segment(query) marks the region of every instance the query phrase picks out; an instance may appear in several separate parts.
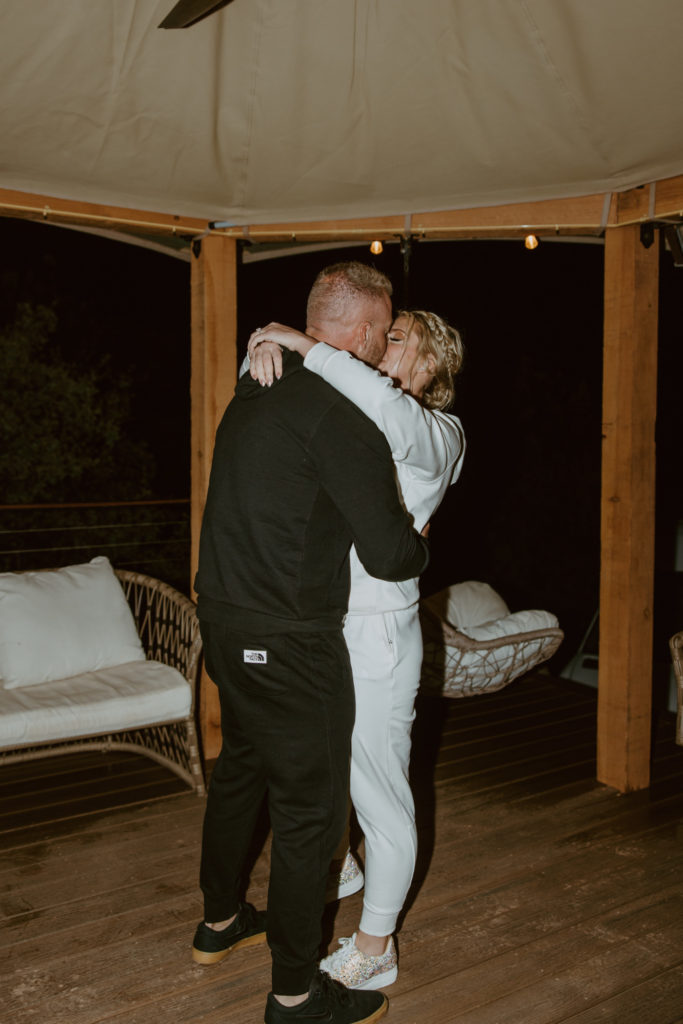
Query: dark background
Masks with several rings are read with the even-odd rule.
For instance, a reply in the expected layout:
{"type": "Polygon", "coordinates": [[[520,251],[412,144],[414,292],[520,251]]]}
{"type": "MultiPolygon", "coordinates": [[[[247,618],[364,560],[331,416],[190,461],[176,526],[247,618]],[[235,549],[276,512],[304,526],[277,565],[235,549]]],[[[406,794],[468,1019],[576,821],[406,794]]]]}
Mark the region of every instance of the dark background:
{"type": "MultiPolygon", "coordinates": [[[[434,518],[431,531],[432,563],[422,581],[423,594],[463,579],[484,579],[500,592],[512,609],[544,608],[557,614],[567,638],[556,660],[560,666],[572,655],[598,606],[602,333],[603,249],[600,244],[543,241],[532,253],[520,241],[414,242],[407,279],[399,245],[386,245],[384,253],[374,258],[366,245],[241,264],[238,279],[239,342],[242,353],[251,329],[272,319],[304,326],[306,292],[320,268],[338,259],[362,258],[390,274],[398,303],[435,310],[462,332],[467,354],[454,409],[464,423],[469,448],[462,475],[434,518]]],[[[27,222],[0,220],[0,329],[10,323],[20,302],[45,305],[57,312],[54,351],[77,368],[103,364],[112,389],[123,381],[129,398],[125,432],[130,441],[149,450],[151,471],[140,494],[131,483],[126,497],[184,498],[189,496],[190,264],[172,257],[82,233],[27,222]]],[[[665,639],[682,625],[683,613],[674,563],[676,527],[683,514],[678,468],[683,416],[677,392],[683,364],[680,326],[683,268],[674,268],[669,253],[661,252],[659,401],[657,431],[657,556],[656,655],[666,659],[665,639]]],[[[77,501],[98,501],[109,495],[92,491],[80,480],[77,501]]]]}

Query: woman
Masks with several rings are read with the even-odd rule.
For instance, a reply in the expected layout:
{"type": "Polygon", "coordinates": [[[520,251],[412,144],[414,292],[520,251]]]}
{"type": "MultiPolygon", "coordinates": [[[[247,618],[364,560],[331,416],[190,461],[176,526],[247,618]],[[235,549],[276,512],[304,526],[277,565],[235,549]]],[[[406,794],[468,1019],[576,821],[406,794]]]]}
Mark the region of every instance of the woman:
{"type": "MultiPolygon", "coordinates": [[[[398,965],[392,936],[413,875],[416,853],[414,806],[408,780],[411,729],[422,661],[422,638],[418,614],[419,580],[395,583],[370,578],[351,549],[351,591],[344,632],[353,671],[356,700],[356,717],[352,741],[351,798],[365,838],[365,886],[363,910],[358,931],[350,938],[340,938],[340,948],[321,962],[320,968],[349,987],[369,989],[384,987],[396,981],[398,965]]],[[[347,353],[277,323],[253,332],[249,343],[250,373],[263,384],[271,384],[281,368],[279,344],[302,354],[306,368],[320,375],[369,416],[384,433],[391,448],[402,498],[418,530],[424,530],[450,484],[459,477],[465,446],[460,420],[444,411],[453,403],[453,381],[461,366],[464,352],[459,334],[439,316],[425,311],[400,312],[389,332],[386,351],[378,372],[347,353]]]]}

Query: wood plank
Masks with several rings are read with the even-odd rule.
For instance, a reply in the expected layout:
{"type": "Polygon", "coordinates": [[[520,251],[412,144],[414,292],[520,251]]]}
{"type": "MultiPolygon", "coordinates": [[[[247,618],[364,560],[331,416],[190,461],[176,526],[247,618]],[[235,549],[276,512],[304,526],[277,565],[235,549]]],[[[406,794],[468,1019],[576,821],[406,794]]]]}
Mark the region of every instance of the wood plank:
{"type": "Polygon", "coordinates": [[[655,213],[656,217],[683,216],[683,176],[679,175],[655,182],[655,213]]]}
{"type": "MultiPolygon", "coordinates": [[[[655,182],[655,211],[650,208],[650,185],[613,195],[604,193],[464,209],[427,212],[413,210],[408,227],[404,215],[271,223],[223,228],[214,234],[239,239],[248,236],[257,241],[303,241],[393,240],[409,231],[417,237],[450,239],[500,237],[518,237],[530,231],[555,235],[600,234],[605,227],[644,221],[683,214],[683,175],[655,182]],[[603,214],[606,199],[608,203],[608,215],[603,214]]],[[[64,199],[47,195],[0,189],[0,216],[106,229],[131,234],[174,234],[189,238],[202,235],[209,226],[205,220],[157,211],[153,212],[64,199]]]]}
{"type": "Polygon", "coordinates": [[[196,892],[196,862],[175,853],[167,857],[169,870],[162,868],[163,873],[155,878],[142,877],[128,884],[81,897],[78,890],[72,898],[71,889],[66,895],[65,902],[42,908],[23,907],[20,900],[13,902],[11,898],[6,901],[4,914],[2,947],[11,947],[10,957],[17,955],[22,944],[42,936],[55,935],[64,936],[82,931],[84,927],[94,922],[123,920],[132,915],[149,917],[160,906],[173,899],[182,899],[190,887],[196,892]]]}
{"type": "MultiPolygon", "coordinates": [[[[0,812],[0,824],[7,813],[11,817],[18,810],[29,816],[43,807],[50,807],[95,793],[106,803],[108,793],[160,778],[155,762],[142,756],[130,756],[127,760],[118,762],[115,766],[106,761],[106,754],[97,768],[97,778],[83,771],[66,776],[61,773],[42,777],[40,786],[31,786],[30,781],[12,786],[10,792],[3,794],[0,812]]],[[[169,781],[178,782],[178,792],[183,782],[168,770],[169,781]]]]}
{"type": "Polygon", "coordinates": [[[34,912],[73,901],[75,897],[70,884],[73,877],[78,876],[77,900],[87,899],[98,894],[125,887],[138,881],[171,873],[186,864],[191,864],[197,877],[201,839],[201,821],[198,827],[189,827],[184,821],[182,825],[176,824],[163,835],[153,834],[132,839],[109,848],[113,852],[104,860],[92,860],[90,844],[83,844],[80,850],[66,857],[50,858],[49,868],[37,871],[18,868],[2,877],[0,884],[0,913],[8,917],[29,911],[34,912]]]}
{"type": "MultiPolygon", "coordinates": [[[[87,840],[76,835],[50,849],[40,849],[40,860],[33,856],[22,862],[14,850],[0,865],[0,907],[6,896],[30,906],[33,911],[61,902],[60,894],[65,882],[76,874],[79,879],[78,898],[120,886],[119,865],[125,864],[125,883],[135,881],[143,870],[149,877],[158,877],[172,852],[182,851],[182,857],[197,860],[203,814],[194,806],[181,810],[143,819],[133,830],[129,828],[106,836],[108,855],[105,864],[92,858],[92,844],[105,838],[102,832],[88,833],[87,840]]],[[[543,837],[547,846],[558,836],[566,845],[578,827],[585,836],[598,822],[602,827],[617,810],[618,802],[610,790],[600,788],[592,801],[568,801],[568,808],[546,807],[535,815],[533,829],[521,828],[528,814],[527,808],[506,804],[492,816],[488,804],[470,813],[468,828],[464,832],[456,820],[447,819],[440,829],[440,846],[461,857],[467,853],[472,833],[476,832],[479,842],[489,842],[498,849],[507,834],[520,835],[522,847],[543,837]]],[[[653,819],[649,814],[645,820],[649,825],[653,819]]]]}
{"type": "MultiPolygon", "coordinates": [[[[631,858],[636,848],[636,835],[643,849],[660,840],[663,831],[662,816],[654,824],[651,815],[636,807],[634,821],[628,822],[625,830],[605,825],[601,805],[593,804],[586,815],[578,819],[570,815],[559,821],[553,831],[550,811],[531,829],[521,830],[508,818],[500,828],[475,828],[477,843],[473,844],[471,827],[462,834],[455,821],[455,840],[446,828],[440,830],[439,855],[442,868],[433,866],[432,883],[439,880],[441,869],[449,876],[451,863],[459,863],[459,900],[478,890],[481,871],[480,845],[485,843],[489,850],[486,886],[508,885],[521,875],[534,879],[539,870],[561,858],[564,870],[572,870],[571,861],[575,856],[614,847],[624,834],[629,835],[631,858]]],[[[154,900],[158,884],[172,884],[189,862],[194,863],[198,856],[199,836],[198,829],[192,838],[169,835],[165,849],[160,850],[157,835],[146,836],[147,856],[140,856],[140,843],[131,844],[128,850],[117,847],[116,858],[108,858],[107,865],[91,865],[89,872],[79,873],[79,890],[65,901],[60,896],[63,886],[60,879],[23,888],[7,887],[8,898],[16,900],[15,908],[5,906],[6,913],[13,913],[16,921],[8,921],[9,928],[14,928],[10,940],[13,947],[30,939],[32,935],[46,936],[52,932],[76,931],[103,917],[102,907],[120,905],[119,914],[127,915],[130,906],[145,907],[149,895],[131,900],[128,893],[131,887],[144,892],[147,882],[154,900]],[[79,907],[82,901],[94,898],[97,909],[82,913],[79,907]],[[25,896],[28,907],[22,907],[21,900],[25,896]],[[123,866],[116,870],[119,860],[123,866]]],[[[264,864],[254,876],[263,897],[267,876],[264,864]]],[[[676,810],[669,808],[669,819],[680,817],[681,802],[676,810]]],[[[663,850],[670,841],[669,829],[665,830],[663,850]]],[[[58,949],[61,954],[65,945],[60,937],[58,949]]],[[[621,802],[611,793],[612,806],[621,802]]],[[[196,870],[193,866],[191,884],[195,884],[196,870]]]]}
{"type": "Polygon", "coordinates": [[[603,1024],[617,1021],[621,1024],[681,1024],[683,1020],[683,965],[677,965],[621,992],[585,1011],[575,1014],[566,1019],[568,1024],[603,1024]]]}
{"type": "MultiPolygon", "coordinates": [[[[548,920],[548,909],[557,893],[567,892],[565,878],[549,878],[549,887],[541,886],[542,899],[537,901],[522,900],[512,890],[509,898],[498,892],[496,918],[492,923],[489,909],[482,910],[481,899],[459,900],[452,909],[457,915],[456,936],[462,931],[464,943],[458,957],[458,974],[452,983],[462,993],[462,978],[469,965],[476,966],[473,973],[481,978],[474,991],[490,991],[480,980],[498,976],[498,985],[510,985],[509,960],[520,962],[519,941],[529,959],[529,977],[539,974],[533,964],[546,962],[553,952],[561,965],[570,950],[584,952],[587,938],[606,941],[608,947],[614,946],[615,921],[623,920],[632,929],[634,920],[651,920],[650,903],[641,897],[639,902],[629,897],[628,883],[634,878],[631,867],[619,881],[623,883],[621,891],[626,904],[606,914],[610,923],[596,917],[595,892],[585,891],[573,910],[588,915],[588,924],[579,923],[567,938],[561,906],[553,915],[554,925],[548,920]],[[496,955],[504,958],[499,975],[492,969],[496,955]],[[522,934],[515,919],[520,913],[525,922],[522,934]],[[468,936],[480,934],[482,943],[467,941],[468,936]],[[529,948],[536,941],[541,950],[529,948]],[[489,934],[483,934],[488,921],[489,934]]],[[[162,991],[163,964],[169,965],[177,982],[173,1000],[191,980],[187,946],[191,930],[191,920],[169,929],[167,920],[162,933],[157,930],[158,919],[155,913],[153,924],[128,936],[123,929],[116,942],[89,968],[88,981],[98,988],[98,1011],[108,1016],[133,997],[145,1005],[162,991]],[[124,975],[128,983],[123,990],[118,979],[124,975]]],[[[407,968],[403,970],[397,991],[447,979],[450,985],[453,967],[447,957],[433,955],[440,947],[435,937],[453,930],[442,908],[439,916],[416,917],[408,939],[400,941],[407,968]]],[[[47,1002],[54,1002],[49,986],[54,977],[61,978],[67,995],[76,988],[81,968],[78,957],[63,955],[64,946],[74,940],[63,936],[61,955],[53,962],[43,960],[42,985],[47,1002]]],[[[676,903],[669,890],[656,902],[659,926],[680,928],[680,891],[676,903]]],[[[229,967],[230,988],[243,965],[234,960],[229,967]]],[[[41,979],[36,978],[33,993],[34,1004],[40,1007],[41,979]]],[[[204,1006],[203,997],[215,1002],[215,992],[198,993],[199,1006],[204,1006]]],[[[26,943],[18,947],[15,955],[26,961],[26,943]]],[[[70,1002],[68,1012],[76,1012],[70,1002]]],[[[637,883],[633,892],[639,894],[637,883]]]]}
{"type": "MultiPolygon", "coordinates": [[[[287,222],[252,225],[247,229],[251,238],[261,241],[314,241],[394,239],[408,232],[419,238],[450,238],[521,237],[531,231],[552,234],[599,234],[612,217],[616,223],[617,204],[608,194],[608,217],[604,217],[605,194],[542,200],[533,202],[437,211],[412,211],[408,223],[404,216],[339,219],[311,222],[287,222]]],[[[242,234],[242,227],[232,230],[236,234],[242,234]]]]}
{"type": "Polygon", "coordinates": [[[547,1024],[566,1020],[578,1002],[584,1006],[603,1002],[636,980],[655,979],[667,968],[677,968],[681,963],[680,947],[675,941],[683,937],[680,924],[671,913],[672,905],[681,915],[680,895],[676,901],[657,908],[660,913],[653,916],[651,907],[644,907],[639,913],[629,910],[549,938],[545,937],[509,955],[489,959],[471,969],[459,970],[430,985],[427,993],[422,986],[394,997],[391,1006],[392,1018],[400,1024],[419,1019],[420,1024],[433,1024],[444,1021],[444,1007],[451,1006],[449,1021],[453,1024],[488,1024],[501,1021],[511,1024],[547,1024]],[[530,970],[527,959],[536,966],[530,970]]]}
{"type": "Polygon", "coordinates": [[[69,881],[76,874],[80,880],[86,879],[92,870],[92,848],[106,842],[107,859],[138,862],[165,844],[175,844],[185,840],[190,843],[200,835],[203,815],[191,808],[184,811],[174,801],[166,800],[158,804],[168,810],[165,815],[148,815],[137,824],[130,822],[117,831],[96,829],[74,832],[57,840],[15,848],[0,854],[0,893],[23,888],[30,890],[47,882],[60,886],[69,881]]]}
{"type": "MultiPolygon", "coordinates": [[[[102,802],[101,794],[87,794],[77,799],[72,799],[63,805],[62,811],[48,804],[39,809],[18,810],[13,814],[2,815],[2,827],[5,836],[15,831],[21,832],[28,827],[34,830],[43,821],[53,827],[55,823],[61,821],[70,822],[93,813],[101,813],[102,802]]],[[[165,796],[174,796],[179,792],[178,778],[169,772],[163,777],[148,775],[148,781],[134,777],[127,783],[117,783],[110,793],[110,808],[118,803],[128,804],[132,795],[142,802],[165,796]]]]}
{"type": "MultiPolygon", "coordinates": [[[[561,705],[540,699],[529,703],[524,703],[510,711],[509,717],[499,723],[497,734],[504,735],[517,732],[521,728],[535,728],[544,722],[551,723],[561,714],[564,719],[568,716],[572,721],[580,719],[586,720],[595,719],[596,706],[593,701],[588,704],[561,705]]],[[[476,736],[484,735],[490,727],[490,716],[496,709],[492,706],[476,714],[463,715],[457,707],[444,721],[446,737],[456,739],[464,734],[476,736]]]]}
{"type": "Polygon", "coordinates": [[[221,1009],[224,1020],[242,1020],[245,1003],[262,1012],[270,982],[270,955],[266,946],[256,946],[239,952],[212,970],[193,964],[189,952],[194,925],[189,922],[159,932],[152,927],[146,933],[132,936],[107,951],[109,962],[98,958],[88,962],[86,978],[72,962],[56,960],[44,971],[26,978],[24,985],[32,987],[32,1016],[22,1016],[26,1000],[10,996],[7,1002],[14,1021],[44,1020],[54,1024],[80,1024],[105,1020],[140,1020],[148,1024],[151,1017],[189,1022],[203,1019],[205,1009],[221,1009]],[[239,1007],[239,1016],[229,1014],[236,1003],[239,1007]]]}
{"type": "MultiPolygon", "coordinates": [[[[678,791],[661,800],[654,789],[624,795],[595,782],[589,767],[569,764],[572,743],[565,720],[584,704],[574,688],[547,679],[509,688],[492,700],[419,702],[414,758],[420,829],[418,874],[398,938],[401,967],[398,982],[388,990],[394,1024],[555,1024],[565,1020],[673,1023],[672,1008],[680,1008],[682,913],[683,750],[674,745],[668,722],[653,747],[655,780],[662,765],[678,791]],[[554,690],[568,701],[547,701],[540,716],[533,697],[554,690]],[[443,758],[438,743],[446,744],[447,773],[436,783],[443,758]],[[651,1002],[661,1013],[648,1016],[651,1002]]],[[[62,774],[71,802],[51,788],[37,802],[53,803],[58,820],[8,834],[0,862],[0,903],[6,914],[1,938],[0,977],[6,1013],[17,1024],[97,1024],[101,1021],[135,1024],[168,1017],[180,1024],[261,1024],[270,978],[269,954],[265,946],[243,951],[212,969],[191,963],[188,946],[202,909],[197,874],[203,802],[188,791],[163,800],[134,803],[63,820],[61,814],[88,792],[79,758],[62,774]]],[[[360,893],[328,908],[323,923],[325,947],[356,929],[363,899],[360,893]]],[[[265,844],[252,871],[249,898],[262,907],[266,897],[270,845],[265,844]]],[[[576,738],[590,743],[595,721],[590,717],[576,725],[576,738]]],[[[109,782],[92,773],[92,797],[109,782]]],[[[16,778],[30,794],[30,765],[16,778]]],[[[133,777],[124,759],[110,774],[133,777]]],[[[583,706],[595,709],[594,692],[583,706]]]]}
{"type": "Polygon", "coordinates": [[[63,778],[70,775],[83,774],[91,775],[101,765],[106,770],[115,770],[117,765],[122,764],[132,759],[137,761],[138,755],[116,749],[103,752],[73,748],[71,752],[35,760],[10,763],[1,762],[0,779],[0,799],[4,799],[5,791],[20,786],[29,787],[43,784],[43,779],[54,778],[63,778]]]}
{"type": "MultiPolygon", "coordinates": [[[[545,733],[544,727],[555,724],[555,714],[538,711],[519,718],[512,718],[505,721],[494,737],[490,736],[490,726],[485,722],[456,730],[450,729],[444,731],[440,759],[443,765],[453,755],[457,756],[475,749],[482,753],[496,754],[500,757],[512,750],[529,743],[532,738],[537,745],[542,744],[545,733]]],[[[568,737],[572,735],[579,735],[586,739],[594,739],[595,731],[595,708],[565,711],[562,735],[568,737]]]]}
{"type": "MultiPolygon", "coordinates": [[[[414,235],[425,237],[460,237],[480,228],[483,235],[495,231],[500,238],[509,229],[517,233],[542,228],[554,234],[562,233],[567,228],[595,234],[603,227],[604,194],[586,196],[542,200],[535,202],[432,212],[413,211],[410,229],[414,235]]],[[[208,223],[196,218],[62,199],[52,196],[0,189],[0,215],[36,220],[109,228],[140,233],[167,232],[193,237],[205,231],[208,223]]],[[[317,240],[392,239],[405,233],[406,221],[403,215],[259,224],[220,229],[220,235],[243,239],[245,230],[248,236],[259,241],[317,240]]]]}
{"type": "MultiPolygon", "coordinates": [[[[517,879],[528,877],[532,887],[539,885],[538,874],[551,870],[556,878],[562,875],[583,877],[582,863],[593,864],[601,873],[609,862],[611,870],[620,871],[623,861],[628,867],[632,862],[644,878],[649,874],[646,858],[656,850],[675,864],[681,854],[671,839],[671,824],[667,823],[650,829],[646,827],[622,837],[613,826],[602,834],[595,825],[575,834],[554,835],[548,827],[547,841],[534,835],[527,839],[525,830],[518,839],[507,829],[492,836],[483,835],[482,839],[486,844],[486,873],[482,874],[481,853],[477,830],[466,829],[460,839],[448,833],[442,824],[439,830],[429,866],[430,891],[437,891],[441,885],[453,892],[452,864],[457,863],[457,891],[462,895],[510,884],[517,879]]],[[[597,879],[596,884],[606,883],[608,891],[615,887],[614,879],[597,879]]],[[[672,822],[680,821],[681,813],[679,808],[672,812],[672,822]]],[[[420,857],[425,854],[424,845],[420,857]]]]}
{"type": "MultiPolygon", "coordinates": [[[[236,241],[225,236],[212,235],[202,239],[200,249],[194,253],[191,265],[192,319],[191,418],[191,587],[198,563],[199,537],[211,465],[216,430],[225,409],[232,396],[237,379],[237,262],[236,241]]],[[[203,669],[199,697],[199,719],[205,759],[215,758],[221,749],[220,712],[217,690],[203,669]]]]}
{"type": "MultiPolygon", "coordinates": [[[[671,865],[658,885],[632,866],[619,869],[618,883],[635,882],[633,894],[614,885],[592,885],[592,879],[586,874],[585,885],[567,890],[567,876],[558,879],[548,870],[534,887],[523,882],[474,893],[441,908],[436,902],[430,909],[415,906],[409,927],[399,936],[400,976],[395,992],[443,985],[445,991],[455,970],[459,976],[468,970],[493,978],[500,969],[500,992],[515,992],[518,972],[509,972],[509,960],[529,962],[525,984],[543,978],[554,948],[560,952],[560,963],[571,951],[577,962],[598,952],[602,936],[611,939],[623,928],[615,926],[615,921],[631,922],[636,917],[663,933],[662,941],[674,950],[677,960],[681,957],[679,940],[681,891],[671,865]]],[[[483,983],[480,994],[489,993],[483,983]]],[[[492,1020],[505,1019],[492,1014],[492,1020]]]]}
{"type": "MultiPolygon", "coordinates": [[[[591,956],[634,938],[650,940],[653,957],[657,952],[657,944],[650,939],[655,929],[664,930],[673,937],[680,929],[681,896],[668,890],[659,901],[635,900],[620,908],[565,929],[539,932],[538,937],[521,947],[494,946],[472,958],[467,947],[455,965],[447,956],[433,954],[444,952],[442,942],[436,941],[432,930],[416,936],[412,931],[410,941],[402,942],[402,954],[407,967],[402,967],[399,983],[392,989],[392,996],[400,997],[402,992],[423,989],[426,981],[456,985],[458,993],[467,992],[471,981],[471,994],[480,999],[483,992],[491,999],[491,984],[506,993],[512,976],[515,990],[538,977],[537,963],[547,964],[546,971],[585,961],[589,947],[591,956]],[[419,966],[429,960],[427,975],[419,966]]],[[[155,928],[131,942],[123,939],[90,967],[88,981],[98,989],[98,1012],[107,1017],[134,999],[143,1005],[162,994],[164,965],[168,963],[178,983],[173,998],[186,987],[204,990],[198,996],[209,1012],[218,999],[216,989],[232,988],[243,972],[249,971],[254,982],[266,991],[268,970],[267,956],[254,960],[250,951],[215,970],[202,970],[189,963],[188,946],[191,930],[184,924],[159,931],[155,928]],[[118,981],[124,971],[129,982],[124,990],[118,981]]],[[[79,964],[73,956],[62,956],[45,965],[41,978],[36,978],[32,994],[37,1010],[41,1008],[41,997],[45,999],[44,1011],[53,999],[50,987],[52,979],[60,978],[67,993],[77,987],[79,964]]],[[[392,1006],[400,1006],[400,999],[394,998],[392,1006]]]]}
{"type": "Polygon", "coordinates": [[[194,793],[188,792],[186,796],[171,793],[164,797],[157,795],[151,799],[139,790],[133,790],[128,795],[125,805],[117,807],[109,807],[98,802],[89,812],[78,815],[71,815],[42,822],[27,824],[22,828],[0,832],[0,854],[10,850],[13,854],[28,847],[36,848],[39,843],[42,850],[48,843],[52,844],[78,833],[101,828],[104,833],[120,828],[135,827],[136,816],[145,816],[157,814],[163,806],[163,800],[172,801],[175,807],[178,801],[185,800],[199,806],[200,802],[194,793]]]}
{"type": "Polygon", "coordinates": [[[177,234],[192,237],[202,232],[206,227],[206,222],[195,218],[182,217],[173,214],[146,211],[109,205],[74,201],[43,194],[30,193],[14,190],[0,189],[0,215],[23,219],[46,221],[53,223],[70,224],[124,230],[139,233],[177,234]]]}
{"type": "Polygon", "coordinates": [[[539,200],[533,202],[508,204],[459,210],[413,214],[412,227],[415,232],[424,232],[426,236],[438,235],[451,238],[451,232],[475,232],[471,237],[478,237],[478,231],[495,233],[499,238],[516,231],[511,237],[520,237],[529,232],[557,235],[574,233],[599,234],[611,217],[616,217],[617,207],[611,196],[600,193],[582,196],[539,200]],[[608,204],[608,217],[604,219],[604,209],[606,199],[608,204]]]}
{"type": "Polygon", "coordinates": [[[649,777],[652,673],[652,627],[654,576],[654,488],[657,351],[658,245],[645,249],[640,242],[638,226],[609,229],[606,234],[605,277],[603,421],[599,678],[598,701],[598,779],[623,792],[648,786],[649,777]]]}

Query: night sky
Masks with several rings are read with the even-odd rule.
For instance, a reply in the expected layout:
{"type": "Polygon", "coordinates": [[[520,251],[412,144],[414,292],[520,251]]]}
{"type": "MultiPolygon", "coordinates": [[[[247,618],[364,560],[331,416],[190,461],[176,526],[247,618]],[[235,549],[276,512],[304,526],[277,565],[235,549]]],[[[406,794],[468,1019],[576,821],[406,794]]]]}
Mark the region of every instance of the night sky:
{"type": "MultiPolygon", "coordinates": [[[[375,264],[392,278],[399,303],[407,286],[409,306],[437,311],[462,332],[466,350],[465,366],[458,383],[455,409],[466,429],[468,451],[462,476],[431,523],[432,564],[423,578],[423,594],[463,579],[484,579],[499,591],[512,609],[543,608],[556,613],[567,635],[560,661],[569,660],[598,604],[603,246],[543,241],[533,253],[519,241],[492,242],[415,242],[408,281],[404,281],[402,257],[397,245],[386,246],[382,256],[372,257],[367,246],[247,263],[240,268],[238,283],[239,338],[242,349],[252,328],[274,319],[303,327],[306,294],[318,269],[338,259],[358,258],[375,264]]],[[[112,373],[125,375],[133,384],[130,436],[150,446],[156,463],[153,490],[156,497],[189,496],[190,265],[184,261],[124,244],[39,224],[0,219],[0,325],[11,319],[18,300],[53,305],[58,315],[57,343],[65,357],[85,364],[106,354],[112,373]]],[[[683,516],[679,465],[683,415],[676,391],[683,367],[680,325],[683,268],[674,268],[668,253],[662,253],[660,312],[660,388],[658,422],[658,592],[667,606],[655,626],[661,645],[672,618],[671,575],[676,521],[683,516]]]]}

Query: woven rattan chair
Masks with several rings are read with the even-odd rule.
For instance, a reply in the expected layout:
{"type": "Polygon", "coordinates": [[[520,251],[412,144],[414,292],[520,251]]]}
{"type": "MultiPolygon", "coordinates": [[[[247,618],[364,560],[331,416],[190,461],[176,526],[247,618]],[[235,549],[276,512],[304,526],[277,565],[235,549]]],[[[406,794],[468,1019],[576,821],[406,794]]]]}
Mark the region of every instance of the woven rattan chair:
{"type": "Polygon", "coordinates": [[[458,698],[499,690],[537,665],[547,660],[556,652],[564,637],[563,630],[555,627],[505,635],[493,639],[475,640],[456,629],[445,620],[438,617],[422,604],[421,613],[424,647],[421,687],[423,692],[458,698]]]}
{"type": "Polygon", "coordinates": [[[683,745],[683,630],[671,637],[669,643],[674,671],[677,683],[677,706],[676,739],[677,744],[683,745]]]}
{"type": "Polygon", "coordinates": [[[86,736],[0,751],[0,763],[16,763],[81,750],[125,750],[143,754],[173,771],[200,795],[206,794],[194,715],[194,708],[202,645],[195,605],[185,596],[169,585],[146,575],[124,570],[115,570],[137,623],[138,632],[148,660],[160,661],[176,669],[187,679],[192,691],[192,704],[188,718],[172,721],[163,721],[126,731],[86,736]]]}

